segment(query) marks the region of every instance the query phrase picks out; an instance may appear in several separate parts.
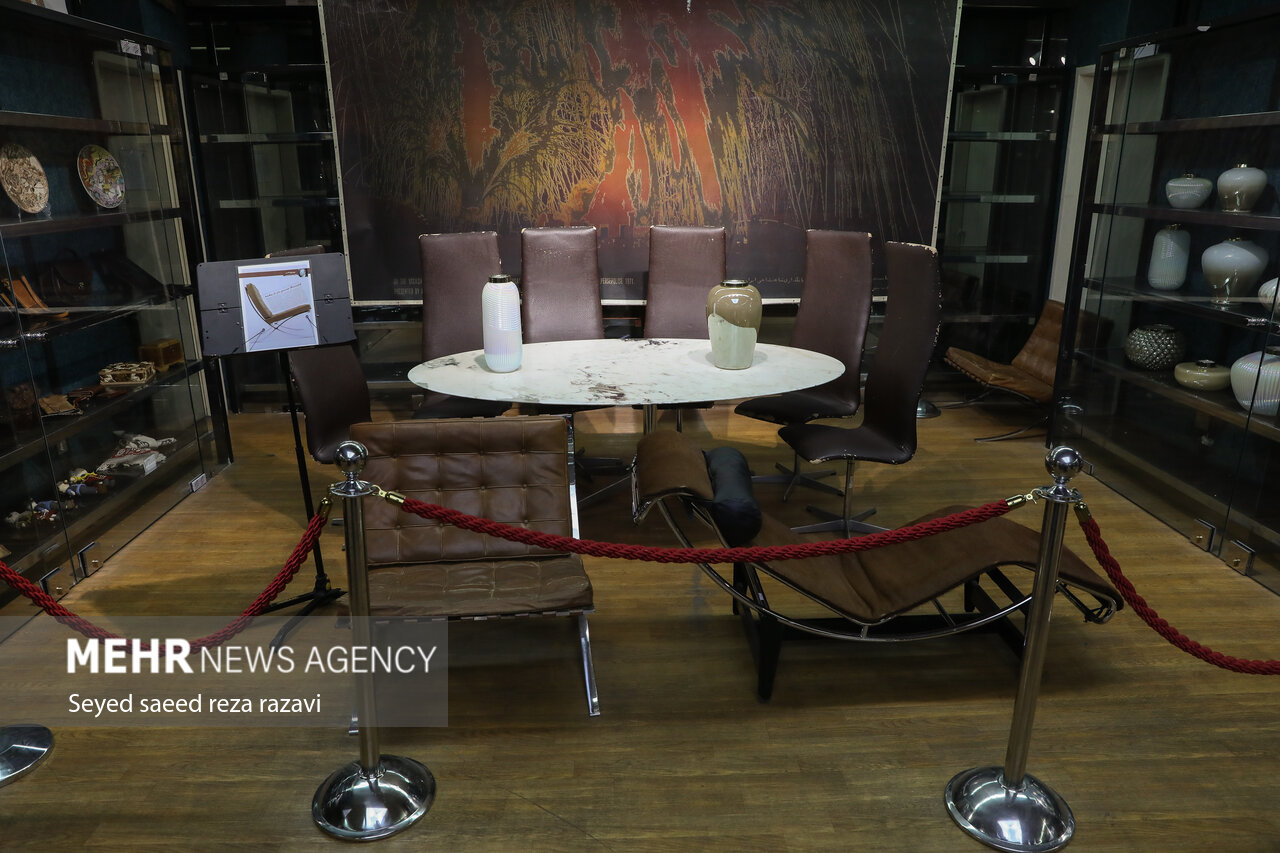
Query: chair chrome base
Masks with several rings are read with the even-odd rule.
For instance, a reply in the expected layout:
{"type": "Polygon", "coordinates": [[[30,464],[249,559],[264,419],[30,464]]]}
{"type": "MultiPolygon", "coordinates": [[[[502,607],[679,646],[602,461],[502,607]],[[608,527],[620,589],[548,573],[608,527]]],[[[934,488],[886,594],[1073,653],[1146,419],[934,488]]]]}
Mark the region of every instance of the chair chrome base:
{"type": "Polygon", "coordinates": [[[774,463],[780,473],[772,475],[756,475],[751,478],[752,484],[783,484],[787,485],[781,500],[787,501],[797,486],[803,486],[838,496],[843,496],[843,491],[832,485],[822,482],[817,478],[835,475],[835,470],[804,472],[798,470],[798,461],[795,469],[784,466],[780,463],[774,463]]]}
{"type": "Polygon", "coordinates": [[[0,787],[9,784],[34,769],[47,757],[53,746],[53,734],[48,728],[36,725],[12,725],[0,728],[0,787]]]}
{"type": "Polygon", "coordinates": [[[374,840],[387,837],[408,827],[427,813],[434,799],[436,788],[434,777],[426,767],[413,759],[390,755],[382,755],[374,772],[366,772],[360,761],[350,763],[332,774],[318,789],[313,800],[312,815],[319,828],[330,835],[346,840],[374,840]]]}
{"type": "Polygon", "coordinates": [[[863,534],[881,532],[888,528],[865,523],[863,520],[875,514],[876,508],[871,508],[854,515],[846,517],[815,506],[806,506],[807,511],[825,520],[817,523],[792,527],[791,531],[799,533],[841,532],[844,538],[848,538],[855,534],[863,534]]]}
{"type": "Polygon", "coordinates": [[[1005,781],[1003,767],[985,767],[968,770],[953,777],[946,787],[945,800],[949,814],[964,831],[977,840],[998,850],[1042,853],[1059,849],[1070,841],[1075,827],[1074,818],[1066,802],[1053,790],[1029,774],[1024,776],[1020,788],[1010,788],[1005,781]]]}

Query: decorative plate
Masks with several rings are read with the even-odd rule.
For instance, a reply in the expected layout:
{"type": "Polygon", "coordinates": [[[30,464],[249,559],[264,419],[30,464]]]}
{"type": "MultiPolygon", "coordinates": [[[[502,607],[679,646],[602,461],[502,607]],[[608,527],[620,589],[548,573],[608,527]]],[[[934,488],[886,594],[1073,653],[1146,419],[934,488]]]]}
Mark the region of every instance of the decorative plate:
{"type": "Polygon", "coordinates": [[[44,171],[39,161],[27,148],[14,143],[9,143],[0,148],[0,184],[8,196],[22,211],[35,214],[40,212],[47,206],[49,195],[48,182],[44,171]]]}
{"type": "Polygon", "coordinates": [[[88,144],[81,149],[77,158],[78,171],[81,183],[88,194],[102,208],[117,208],[124,200],[125,187],[123,173],[117,160],[106,149],[94,144],[88,144]]]}

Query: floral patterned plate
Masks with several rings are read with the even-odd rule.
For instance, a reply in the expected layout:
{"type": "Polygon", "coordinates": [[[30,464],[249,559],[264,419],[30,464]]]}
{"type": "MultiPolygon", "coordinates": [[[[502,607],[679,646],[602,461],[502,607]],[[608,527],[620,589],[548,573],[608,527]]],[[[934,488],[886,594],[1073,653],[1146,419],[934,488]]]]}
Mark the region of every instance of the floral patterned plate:
{"type": "Polygon", "coordinates": [[[9,143],[0,148],[0,185],[11,200],[23,211],[29,213],[39,213],[47,206],[49,195],[48,182],[44,171],[39,161],[27,148],[14,143],[9,143]]]}
{"type": "Polygon", "coordinates": [[[91,198],[100,206],[106,208],[117,208],[124,200],[125,187],[123,173],[117,160],[105,149],[97,145],[92,144],[83,146],[77,157],[78,172],[82,185],[91,198]]]}

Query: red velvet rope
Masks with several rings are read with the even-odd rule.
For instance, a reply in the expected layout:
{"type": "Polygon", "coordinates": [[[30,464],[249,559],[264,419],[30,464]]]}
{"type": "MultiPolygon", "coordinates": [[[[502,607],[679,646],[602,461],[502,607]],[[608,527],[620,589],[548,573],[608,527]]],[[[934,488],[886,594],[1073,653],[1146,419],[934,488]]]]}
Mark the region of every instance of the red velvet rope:
{"type": "MultiPolygon", "coordinates": [[[[248,608],[224,628],[205,637],[191,641],[190,646],[195,649],[220,645],[242,631],[265,610],[294,577],[307,558],[327,521],[327,512],[321,512],[312,517],[300,541],[277,575],[248,608]]],[[[118,635],[97,626],[68,610],[40,587],[0,560],[0,579],[29,599],[57,621],[88,637],[97,639],[120,638],[118,635]]]]}
{"type": "Polygon", "coordinates": [[[878,532],[855,538],[828,540],[786,545],[727,548],[665,548],[577,539],[513,526],[405,497],[401,508],[406,512],[438,520],[456,527],[553,551],[563,551],[591,556],[664,563],[722,563],[778,561],[867,550],[914,540],[979,523],[1004,515],[1013,508],[1006,499],[906,527],[878,532]]]}
{"type": "Polygon", "coordinates": [[[1174,646],[1212,665],[1240,673],[1270,675],[1280,674],[1280,661],[1242,659],[1217,652],[1187,637],[1158,615],[1137,592],[1133,585],[1123,574],[1115,558],[1111,555],[1095,519],[1081,516],[1080,524],[1094,554],[1110,579],[1125,601],[1149,627],[1174,646]]]}

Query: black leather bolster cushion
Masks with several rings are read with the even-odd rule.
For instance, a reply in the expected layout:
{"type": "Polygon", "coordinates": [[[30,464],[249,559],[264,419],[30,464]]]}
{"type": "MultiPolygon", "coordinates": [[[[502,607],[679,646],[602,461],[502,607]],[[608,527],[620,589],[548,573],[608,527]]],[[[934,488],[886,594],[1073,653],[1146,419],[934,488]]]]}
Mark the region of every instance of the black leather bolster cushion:
{"type": "Polygon", "coordinates": [[[736,547],[747,544],[755,538],[762,526],[762,511],[753,494],[750,470],[746,459],[738,449],[729,447],[721,447],[704,452],[713,488],[714,498],[709,506],[714,521],[730,546],[736,547]]]}

